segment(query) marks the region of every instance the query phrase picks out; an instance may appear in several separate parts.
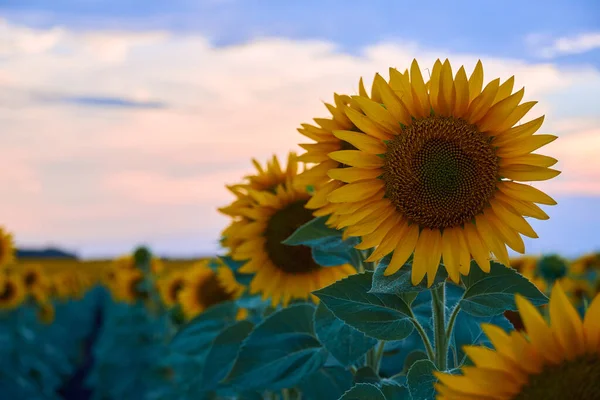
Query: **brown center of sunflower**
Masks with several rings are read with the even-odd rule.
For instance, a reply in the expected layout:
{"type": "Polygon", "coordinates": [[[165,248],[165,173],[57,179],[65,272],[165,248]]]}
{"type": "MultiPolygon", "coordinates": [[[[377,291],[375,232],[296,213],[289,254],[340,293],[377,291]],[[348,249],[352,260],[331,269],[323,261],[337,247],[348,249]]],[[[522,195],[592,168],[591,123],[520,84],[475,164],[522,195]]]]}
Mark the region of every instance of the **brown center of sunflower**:
{"type": "Polygon", "coordinates": [[[530,376],[529,381],[512,400],[536,400],[540,399],[549,400],[563,400],[567,399],[578,400],[598,400],[600,392],[600,358],[596,355],[587,355],[571,361],[567,361],[559,365],[545,367],[540,374],[530,376]]]}
{"type": "Polygon", "coordinates": [[[24,279],[25,286],[28,288],[30,288],[35,285],[35,284],[37,281],[37,275],[35,272],[31,271],[30,271],[25,274],[24,279]]]}
{"type": "Polygon", "coordinates": [[[478,131],[475,125],[470,124],[463,120],[452,117],[435,116],[415,121],[388,144],[382,178],[385,182],[386,195],[400,212],[412,222],[431,229],[441,229],[460,225],[471,220],[484,209],[495,190],[498,177],[498,159],[489,139],[478,131]]]}
{"type": "Polygon", "coordinates": [[[177,295],[181,290],[183,288],[184,284],[182,279],[176,279],[171,285],[169,289],[169,295],[171,300],[174,301],[177,299],[177,295]]]}
{"type": "Polygon", "coordinates": [[[6,282],[3,289],[0,293],[0,301],[7,301],[11,300],[14,296],[16,292],[16,288],[12,282],[8,281],[9,282],[6,282]]]}
{"type": "Polygon", "coordinates": [[[313,219],[312,212],[303,206],[307,203],[306,199],[291,203],[271,216],[265,232],[266,242],[266,250],[270,259],[275,267],[286,273],[293,274],[302,274],[311,272],[322,268],[313,260],[311,249],[306,246],[289,246],[281,243],[295,232],[300,226],[313,219]]]}
{"type": "Polygon", "coordinates": [[[197,294],[199,303],[203,305],[206,308],[225,301],[232,300],[233,296],[231,293],[227,292],[225,288],[221,285],[215,273],[213,273],[206,279],[202,283],[198,288],[197,294]]]}

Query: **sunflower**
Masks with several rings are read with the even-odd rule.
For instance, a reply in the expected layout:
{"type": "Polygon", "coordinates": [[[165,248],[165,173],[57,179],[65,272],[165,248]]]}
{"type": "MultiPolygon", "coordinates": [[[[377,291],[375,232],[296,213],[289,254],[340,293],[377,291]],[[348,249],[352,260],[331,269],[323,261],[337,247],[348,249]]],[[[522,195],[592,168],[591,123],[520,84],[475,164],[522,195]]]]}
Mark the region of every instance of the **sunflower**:
{"type": "Polygon", "coordinates": [[[5,267],[5,266],[14,262],[15,255],[15,251],[13,238],[12,234],[8,233],[0,226],[0,268],[5,267]]]}
{"type": "Polygon", "coordinates": [[[37,291],[41,291],[45,292],[47,287],[49,284],[47,276],[43,272],[41,266],[37,264],[31,264],[24,266],[20,272],[24,285],[26,289],[29,293],[33,293],[37,291]]]}
{"type": "Polygon", "coordinates": [[[573,261],[569,266],[569,273],[576,275],[585,275],[590,274],[596,275],[600,274],[600,253],[590,253],[592,254],[587,254],[573,261]]]}
{"type": "Polygon", "coordinates": [[[479,61],[469,80],[462,66],[454,78],[449,61],[442,63],[438,60],[433,67],[430,81],[425,83],[416,60],[404,74],[392,68],[389,83],[378,74],[374,79],[381,97],[381,103],[359,95],[352,98],[361,106],[361,112],[347,106],[343,111],[362,132],[334,131],[335,135],[358,149],[330,152],[328,157],[350,167],[329,170],[329,176],[347,184],[331,192],[326,198],[335,205],[332,210],[338,215],[338,227],[347,227],[348,235],[362,237],[358,249],[376,248],[367,261],[374,262],[393,251],[393,256],[385,274],[390,275],[399,270],[413,254],[412,283],[417,285],[427,275],[427,285],[432,285],[441,258],[452,280],[458,282],[461,274],[467,274],[472,256],[483,271],[490,271],[490,252],[503,264],[510,265],[506,245],[520,253],[524,253],[524,244],[520,234],[536,238],[536,234],[524,217],[550,218],[536,203],[552,205],[555,201],[539,190],[516,181],[538,181],[555,177],[560,172],[549,168],[558,160],[531,152],[554,140],[557,136],[533,134],[541,127],[544,117],[515,126],[536,102],[521,103],[525,89],[512,94],[514,77],[501,84],[499,79],[492,80],[483,90],[483,68],[479,61]]]}
{"type": "Polygon", "coordinates": [[[510,264],[509,266],[513,268],[522,274],[531,272],[531,271],[535,270],[537,262],[537,257],[533,256],[524,256],[510,259],[510,264]]]}
{"type": "Polygon", "coordinates": [[[207,266],[207,262],[203,261],[196,264],[187,274],[183,290],[180,293],[178,299],[182,309],[187,319],[190,319],[198,315],[211,306],[227,301],[234,300],[240,296],[244,289],[241,284],[232,285],[232,282],[228,281],[228,276],[222,276],[226,274],[227,267],[220,268],[216,271],[207,266]],[[222,281],[227,281],[229,285],[223,285],[222,281]]]}
{"type": "Polygon", "coordinates": [[[8,310],[16,308],[24,301],[26,294],[25,289],[21,280],[18,276],[5,274],[6,273],[0,273],[0,310],[8,310]]]}
{"type": "Polygon", "coordinates": [[[231,223],[222,233],[222,247],[234,248],[241,243],[242,239],[237,236],[240,232],[252,219],[251,210],[256,201],[250,196],[249,191],[254,190],[263,191],[261,190],[273,191],[277,186],[286,182],[298,174],[298,159],[295,153],[290,152],[288,156],[287,167],[282,169],[281,165],[277,157],[273,156],[272,160],[267,162],[265,169],[257,160],[252,159],[253,164],[257,170],[257,174],[245,176],[243,182],[235,185],[226,186],[237,198],[230,205],[217,209],[222,213],[233,218],[231,223]]]}
{"type": "Polygon", "coordinates": [[[140,289],[140,285],[144,279],[144,276],[141,270],[137,269],[128,269],[126,270],[122,270],[117,273],[115,280],[115,285],[113,293],[115,300],[130,303],[134,303],[138,300],[147,298],[147,293],[140,289]]]}
{"type": "Polygon", "coordinates": [[[465,346],[465,351],[476,366],[462,367],[462,375],[453,375],[434,372],[440,382],[436,385],[438,399],[451,400],[455,399],[468,400],[523,400],[527,399],[562,400],[568,399],[587,400],[599,399],[600,389],[600,308],[600,296],[595,297],[582,320],[562,289],[560,284],[556,284],[552,290],[549,308],[551,323],[547,324],[534,306],[522,296],[516,294],[516,302],[525,326],[525,332],[512,332],[508,334],[497,326],[485,324],[481,326],[493,345],[494,349],[477,346],[465,346]]]}
{"type": "Polygon", "coordinates": [[[310,197],[306,190],[290,181],[285,185],[279,185],[275,191],[250,191],[257,204],[252,207],[252,221],[247,224],[240,236],[243,240],[238,247],[230,249],[232,258],[238,261],[246,261],[238,271],[242,273],[254,274],[250,286],[250,293],[262,293],[263,299],[271,298],[273,306],[282,303],[285,307],[291,299],[307,299],[312,291],[319,289],[355,272],[354,268],[347,264],[325,268],[321,267],[314,261],[310,248],[305,246],[289,246],[281,243],[299,227],[313,218],[310,211],[305,206],[310,197]]]}
{"type": "Polygon", "coordinates": [[[178,296],[182,289],[184,288],[186,279],[183,273],[179,271],[171,273],[165,277],[161,279],[158,283],[158,287],[161,298],[164,304],[168,307],[173,307],[177,302],[178,296]]]}
{"type": "MultiPolygon", "coordinates": [[[[348,167],[343,163],[330,158],[328,154],[335,151],[357,150],[352,144],[338,136],[335,132],[340,131],[360,131],[343,110],[348,107],[360,112],[360,106],[351,96],[334,94],[334,105],[328,103],[324,104],[331,114],[331,118],[315,118],[314,122],[318,125],[302,124],[298,131],[303,135],[317,142],[299,145],[307,152],[299,157],[300,161],[308,163],[318,163],[314,167],[307,169],[297,177],[297,182],[305,187],[312,186],[314,194],[305,207],[314,210],[314,216],[329,216],[327,222],[328,226],[336,226],[338,217],[332,213],[336,207],[328,201],[327,196],[334,190],[344,185],[342,181],[334,180],[328,175],[328,170],[348,167]]],[[[371,96],[372,101],[382,102],[376,86],[372,85],[371,96]]],[[[359,84],[359,95],[365,98],[369,98],[361,78],[359,84]]]]}

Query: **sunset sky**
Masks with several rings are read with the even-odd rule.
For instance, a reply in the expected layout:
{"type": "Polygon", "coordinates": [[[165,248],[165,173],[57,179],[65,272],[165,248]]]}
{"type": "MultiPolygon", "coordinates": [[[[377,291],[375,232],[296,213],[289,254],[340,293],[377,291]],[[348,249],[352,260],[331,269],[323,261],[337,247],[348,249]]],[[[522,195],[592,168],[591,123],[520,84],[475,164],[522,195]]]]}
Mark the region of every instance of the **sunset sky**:
{"type": "Polygon", "coordinates": [[[464,64],[470,73],[478,58],[483,61],[486,82],[515,75],[515,89],[525,86],[525,100],[539,100],[528,118],[547,114],[541,132],[560,136],[542,152],[558,158],[562,174],[551,182],[537,185],[559,201],[557,206],[544,208],[552,219],[532,222],[541,239],[526,240],[528,253],[557,252],[569,256],[600,249],[600,4],[596,0],[526,1],[366,1],[122,0],[2,0],[0,4],[0,224],[15,233],[17,244],[24,247],[58,246],[87,257],[115,256],[145,242],[159,255],[186,256],[217,253],[217,237],[228,221],[215,210],[232,199],[223,184],[234,183],[251,171],[251,157],[263,162],[273,154],[284,156],[306,140],[295,131],[300,124],[329,115],[322,102],[331,102],[334,92],[356,94],[361,75],[369,85],[376,71],[387,77],[389,66],[404,70],[415,57],[423,69],[431,67],[436,58],[449,58],[455,70],[464,64]]]}

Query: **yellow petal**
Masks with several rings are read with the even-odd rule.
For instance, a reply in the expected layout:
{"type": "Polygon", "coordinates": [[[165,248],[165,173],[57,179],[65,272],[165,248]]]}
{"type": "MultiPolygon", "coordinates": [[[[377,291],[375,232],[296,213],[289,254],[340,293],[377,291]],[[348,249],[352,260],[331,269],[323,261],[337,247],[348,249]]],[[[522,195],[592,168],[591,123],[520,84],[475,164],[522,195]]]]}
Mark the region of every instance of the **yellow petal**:
{"type": "Polygon", "coordinates": [[[499,147],[510,144],[532,135],[539,130],[542,125],[545,118],[544,115],[533,120],[523,124],[511,128],[502,132],[493,132],[496,136],[493,141],[493,145],[499,147]]]}
{"type": "Polygon", "coordinates": [[[344,184],[338,181],[331,181],[322,187],[318,189],[305,206],[308,209],[317,209],[326,205],[330,202],[327,199],[328,195],[333,191],[343,186],[344,184]]]}
{"type": "Polygon", "coordinates": [[[402,124],[407,125],[411,122],[411,116],[406,108],[395,94],[383,77],[377,74],[374,81],[378,87],[379,92],[381,95],[383,103],[389,112],[395,120],[402,124]]]}
{"type": "Polygon", "coordinates": [[[466,114],[465,117],[470,123],[477,123],[489,110],[498,90],[499,84],[499,79],[496,79],[487,84],[481,94],[472,101],[466,114]]]}
{"type": "Polygon", "coordinates": [[[382,140],[391,140],[393,137],[393,135],[387,132],[365,115],[356,110],[346,106],[345,111],[346,114],[355,125],[357,127],[363,132],[369,135],[382,140]]]}
{"type": "Polygon", "coordinates": [[[346,168],[340,168],[332,169],[327,172],[328,176],[333,179],[336,179],[343,182],[350,183],[362,180],[369,180],[378,178],[382,173],[382,171],[378,169],[365,169],[354,167],[348,167],[346,168]]]}
{"type": "Polygon", "coordinates": [[[363,181],[347,184],[335,190],[328,195],[328,200],[333,203],[356,202],[367,199],[384,187],[384,182],[381,180],[371,180],[367,181],[363,181]]]}
{"type": "Polygon", "coordinates": [[[442,240],[442,249],[443,263],[452,281],[458,284],[460,279],[460,264],[459,266],[461,248],[458,236],[456,231],[461,228],[446,228],[443,233],[442,240]]]}
{"type": "Polygon", "coordinates": [[[508,225],[517,231],[529,237],[534,238],[538,238],[538,236],[528,222],[520,215],[514,213],[506,207],[501,203],[492,199],[490,202],[492,209],[497,216],[508,225]]]}
{"type": "Polygon", "coordinates": [[[525,246],[523,241],[520,235],[514,230],[497,217],[491,208],[489,208],[484,211],[484,215],[487,221],[496,234],[498,236],[506,243],[515,251],[519,253],[524,254],[525,250],[525,246]]]}
{"type": "Polygon", "coordinates": [[[546,194],[532,186],[515,182],[503,181],[498,183],[497,188],[506,195],[519,200],[548,205],[557,205],[556,201],[546,194]]]}
{"type": "Polygon", "coordinates": [[[520,294],[516,294],[515,299],[519,312],[532,346],[549,361],[555,363],[562,361],[562,356],[563,350],[560,344],[556,339],[551,329],[547,325],[542,317],[534,306],[520,294]]]}
{"type": "Polygon", "coordinates": [[[376,155],[370,154],[357,150],[342,150],[329,153],[329,157],[334,160],[347,165],[360,168],[379,168],[384,165],[384,160],[376,155]]]}
{"type": "Polygon", "coordinates": [[[439,106],[440,86],[442,67],[443,65],[438,58],[434,64],[429,82],[429,91],[430,103],[433,110],[435,114],[440,114],[441,110],[439,106]]]}
{"type": "Polygon", "coordinates": [[[351,96],[360,106],[362,110],[369,119],[376,123],[386,131],[389,133],[393,133],[397,134],[401,132],[401,127],[385,108],[381,106],[382,105],[367,98],[359,96],[351,96]]]}
{"type": "Polygon", "coordinates": [[[547,156],[538,154],[534,154],[530,153],[525,155],[512,158],[504,158],[500,159],[500,167],[506,167],[510,165],[518,164],[522,164],[535,166],[540,167],[550,167],[556,164],[558,160],[552,157],[547,156]]]}
{"type": "Polygon", "coordinates": [[[446,59],[442,66],[440,77],[440,92],[438,98],[438,106],[440,109],[440,115],[447,116],[451,115],[454,107],[454,103],[456,95],[456,91],[454,87],[453,75],[450,62],[446,59]]]}
{"type": "Polygon", "coordinates": [[[410,74],[413,91],[413,99],[420,101],[421,108],[427,112],[431,109],[429,98],[423,77],[416,59],[414,59],[411,64],[410,74]]]}
{"type": "Polygon", "coordinates": [[[535,150],[543,146],[552,142],[557,139],[557,136],[545,134],[535,135],[523,139],[509,146],[503,146],[498,148],[497,153],[498,157],[514,157],[524,155],[530,153],[535,150]]]}
{"type": "Polygon", "coordinates": [[[516,108],[518,106],[524,95],[524,88],[492,106],[482,119],[478,123],[479,130],[483,132],[493,130],[506,120],[506,119],[516,108]]]}
{"type": "Polygon", "coordinates": [[[479,59],[475,68],[469,79],[469,103],[471,103],[476,97],[480,95],[483,85],[484,73],[481,61],[479,59]]]}
{"type": "Polygon", "coordinates": [[[454,111],[453,115],[457,117],[461,117],[465,114],[468,109],[470,99],[469,98],[469,85],[464,67],[461,66],[459,70],[456,75],[454,83],[455,88],[456,96],[454,111]]]}
{"type": "Polygon", "coordinates": [[[416,99],[413,99],[412,89],[410,83],[408,75],[404,75],[394,68],[389,68],[390,78],[389,85],[410,114],[415,117],[424,117],[420,102],[416,99]]]}
{"type": "Polygon", "coordinates": [[[408,228],[406,221],[399,221],[390,230],[384,237],[381,242],[376,248],[374,252],[365,260],[369,262],[374,262],[378,261],[393,251],[397,246],[400,240],[408,228]]]}
{"type": "Polygon", "coordinates": [[[500,168],[499,173],[503,177],[514,180],[527,181],[539,181],[551,179],[559,175],[561,171],[549,168],[531,165],[513,164],[500,168]]]}
{"type": "Polygon", "coordinates": [[[400,240],[394,252],[390,263],[384,272],[385,277],[391,275],[397,272],[406,262],[415,249],[419,235],[419,226],[416,224],[412,224],[407,229],[404,235],[400,240]]]}
{"type": "Polygon", "coordinates": [[[478,265],[482,271],[486,273],[490,271],[490,251],[486,244],[482,240],[477,230],[475,225],[471,223],[466,223],[464,226],[464,234],[467,245],[470,252],[478,265]]]}
{"type": "Polygon", "coordinates": [[[552,289],[549,304],[549,311],[552,328],[556,336],[566,353],[567,359],[572,360],[585,352],[585,345],[583,327],[582,321],[578,313],[565,294],[559,282],[556,282],[552,289]]]}
{"type": "Polygon", "coordinates": [[[517,106],[513,112],[506,118],[504,122],[497,127],[493,132],[502,132],[507,130],[511,128],[522,119],[525,115],[537,102],[535,100],[530,102],[526,102],[517,106]]]}
{"type": "Polygon", "coordinates": [[[387,147],[382,141],[360,132],[348,131],[333,131],[334,135],[339,138],[339,139],[351,144],[359,150],[366,152],[370,154],[382,154],[386,152],[387,147]]]}
{"type": "Polygon", "coordinates": [[[484,215],[480,214],[481,215],[476,216],[476,227],[479,234],[481,238],[486,245],[492,252],[501,264],[508,266],[510,265],[509,259],[506,247],[502,240],[497,237],[496,233],[490,226],[487,220],[484,215]]]}
{"type": "Polygon", "coordinates": [[[498,90],[498,92],[494,100],[493,104],[495,104],[505,99],[511,95],[514,85],[514,76],[511,76],[508,80],[501,84],[498,90]]]}
{"type": "Polygon", "coordinates": [[[395,212],[390,218],[386,220],[372,233],[364,236],[359,244],[355,246],[356,249],[363,250],[369,249],[374,247],[381,243],[386,234],[400,221],[401,217],[395,212]]]}

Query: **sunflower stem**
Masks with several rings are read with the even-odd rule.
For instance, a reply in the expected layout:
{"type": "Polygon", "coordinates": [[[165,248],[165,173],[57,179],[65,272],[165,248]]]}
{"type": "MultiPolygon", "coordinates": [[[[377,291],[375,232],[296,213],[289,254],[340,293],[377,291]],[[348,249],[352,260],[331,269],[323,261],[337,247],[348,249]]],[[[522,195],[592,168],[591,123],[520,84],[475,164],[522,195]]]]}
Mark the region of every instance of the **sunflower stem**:
{"type": "Polygon", "coordinates": [[[447,327],[446,328],[446,332],[445,334],[447,342],[447,347],[450,342],[457,316],[459,314],[460,310],[460,304],[457,304],[454,308],[450,316],[447,327]]]}
{"type": "Polygon", "coordinates": [[[433,331],[434,329],[435,365],[441,371],[445,371],[447,368],[448,341],[446,335],[445,312],[445,285],[443,282],[439,287],[432,290],[433,331]]]}
{"type": "Polygon", "coordinates": [[[282,389],[282,394],[283,400],[289,400],[291,399],[290,394],[290,390],[286,388],[287,389],[282,389]]]}
{"type": "Polygon", "coordinates": [[[429,361],[430,360],[433,362],[435,359],[435,354],[430,340],[422,325],[419,323],[411,308],[410,311],[410,319],[421,338],[424,344],[429,361]]]}
{"type": "Polygon", "coordinates": [[[378,342],[378,345],[375,353],[374,362],[374,370],[378,375],[380,367],[380,366],[383,356],[385,344],[386,342],[382,340],[378,342]]]}

